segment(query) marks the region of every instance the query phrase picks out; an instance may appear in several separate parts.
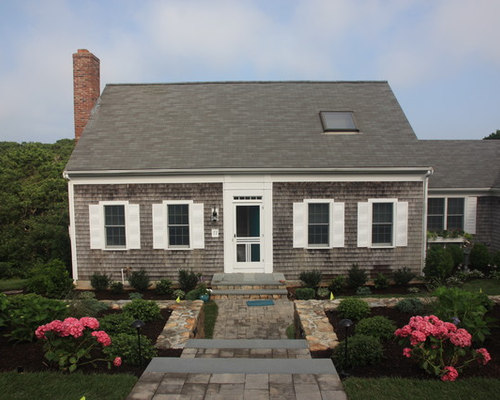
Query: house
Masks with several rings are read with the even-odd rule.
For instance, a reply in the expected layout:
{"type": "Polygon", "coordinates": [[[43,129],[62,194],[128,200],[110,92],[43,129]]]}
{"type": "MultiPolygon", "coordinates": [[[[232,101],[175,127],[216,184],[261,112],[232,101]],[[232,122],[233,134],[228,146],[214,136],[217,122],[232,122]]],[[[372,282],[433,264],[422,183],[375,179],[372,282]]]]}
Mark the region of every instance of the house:
{"type": "Polygon", "coordinates": [[[91,98],[99,88],[99,59],[84,49],[74,54],[75,120],[77,144],[65,170],[69,191],[73,278],[87,281],[94,272],[106,273],[118,281],[123,268],[146,269],[152,279],[176,279],[179,268],[190,268],[208,277],[219,272],[283,272],[287,279],[297,279],[302,270],[320,269],[326,277],[346,273],[354,262],[372,274],[407,267],[420,274],[425,260],[427,223],[437,227],[439,215],[427,213],[428,202],[434,213],[443,202],[442,229],[463,227],[491,244],[492,248],[499,248],[500,186],[499,143],[424,141],[418,140],[387,82],[227,82],[107,85],[94,106],[91,98]],[[76,122],[89,119],[82,133],[76,122]]]}

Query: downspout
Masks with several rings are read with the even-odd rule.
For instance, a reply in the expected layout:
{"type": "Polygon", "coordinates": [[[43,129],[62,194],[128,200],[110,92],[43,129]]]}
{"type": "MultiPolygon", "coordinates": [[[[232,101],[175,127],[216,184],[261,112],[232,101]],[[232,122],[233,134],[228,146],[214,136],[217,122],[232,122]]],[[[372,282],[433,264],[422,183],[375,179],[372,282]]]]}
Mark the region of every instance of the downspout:
{"type": "Polygon", "coordinates": [[[74,197],[74,185],[67,173],[68,172],[63,172],[63,178],[68,181],[68,189],[69,223],[69,227],[68,227],[70,239],[71,256],[72,264],[72,276],[75,283],[78,279],[77,255],[76,252],[76,233],[75,220],[74,197]]]}
{"type": "Polygon", "coordinates": [[[423,269],[425,265],[426,252],[427,248],[427,220],[428,198],[428,184],[429,178],[434,172],[431,167],[427,172],[424,177],[423,192],[424,203],[423,208],[422,225],[423,229],[422,236],[422,249],[421,270],[421,274],[423,274],[423,269]]]}

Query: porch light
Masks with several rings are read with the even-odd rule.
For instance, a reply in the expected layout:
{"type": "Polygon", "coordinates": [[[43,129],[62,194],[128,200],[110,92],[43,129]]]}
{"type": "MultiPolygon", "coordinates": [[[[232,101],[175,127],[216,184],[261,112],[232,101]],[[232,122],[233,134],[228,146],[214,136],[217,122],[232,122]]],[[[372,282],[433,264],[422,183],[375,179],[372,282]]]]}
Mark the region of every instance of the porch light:
{"type": "Polygon", "coordinates": [[[213,222],[217,222],[218,220],[218,208],[212,208],[212,216],[211,221],[213,222]]]}

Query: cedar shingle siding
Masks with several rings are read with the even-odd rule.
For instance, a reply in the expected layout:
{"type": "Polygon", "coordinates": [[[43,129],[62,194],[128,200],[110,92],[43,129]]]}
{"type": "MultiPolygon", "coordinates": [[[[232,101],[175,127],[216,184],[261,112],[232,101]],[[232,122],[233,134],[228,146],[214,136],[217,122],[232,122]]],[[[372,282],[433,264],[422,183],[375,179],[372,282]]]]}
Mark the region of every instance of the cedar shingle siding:
{"type": "Polygon", "coordinates": [[[76,221],[77,252],[79,280],[88,280],[94,272],[106,273],[116,280],[122,279],[120,269],[131,266],[135,270],[142,268],[146,269],[152,279],[157,280],[163,278],[177,280],[179,269],[191,268],[195,271],[210,276],[217,272],[223,272],[223,225],[222,184],[214,183],[200,183],[198,184],[132,184],[98,185],[75,185],[74,194],[76,221]],[[205,249],[185,250],[153,250],[152,213],[152,203],[162,203],[163,200],[192,200],[196,203],[204,203],[205,243],[205,249]],[[100,201],[127,200],[131,203],[140,205],[141,250],[90,250],[89,215],[89,204],[96,204],[100,201]],[[218,228],[220,233],[218,238],[212,238],[210,234],[212,225],[211,220],[211,207],[219,207],[219,220],[214,228],[218,228]]]}
{"type": "Polygon", "coordinates": [[[478,197],[477,218],[477,225],[476,240],[489,245],[491,250],[500,250],[500,229],[497,228],[500,226],[500,197],[487,196],[489,197],[478,197]]]}
{"type": "Polygon", "coordinates": [[[283,272],[288,279],[297,279],[302,270],[320,269],[326,277],[346,273],[354,262],[373,276],[380,272],[385,273],[405,266],[420,274],[422,255],[423,183],[419,182],[304,182],[300,183],[273,183],[273,231],[274,243],[273,264],[275,272],[283,272]],[[293,229],[292,224],[292,216],[293,202],[300,202],[306,199],[322,199],[322,198],[345,202],[345,244],[344,248],[320,249],[302,249],[292,248],[293,229]],[[370,198],[395,198],[409,203],[408,222],[408,246],[388,249],[357,248],[357,203],[365,201],[370,198]]]}

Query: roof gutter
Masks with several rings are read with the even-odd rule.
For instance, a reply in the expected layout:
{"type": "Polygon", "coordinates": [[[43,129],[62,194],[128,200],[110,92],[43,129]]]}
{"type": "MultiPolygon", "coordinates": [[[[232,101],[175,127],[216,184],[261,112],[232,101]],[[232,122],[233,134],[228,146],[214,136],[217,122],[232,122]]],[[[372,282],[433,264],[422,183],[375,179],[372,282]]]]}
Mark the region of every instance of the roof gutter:
{"type": "Polygon", "coordinates": [[[63,177],[67,179],[82,177],[142,176],[201,175],[218,175],[225,174],[244,175],[267,174],[346,174],[350,175],[373,174],[428,174],[433,172],[432,167],[364,167],[360,168],[223,168],[201,169],[154,169],[132,170],[102,170],[96,171],[88,170],[70,171],[64,170],[63,177]]]}

